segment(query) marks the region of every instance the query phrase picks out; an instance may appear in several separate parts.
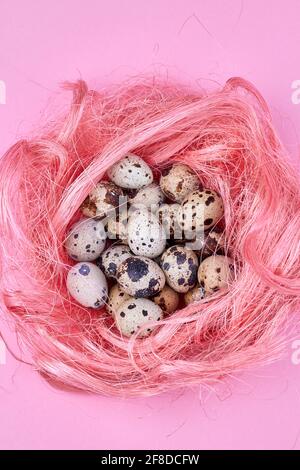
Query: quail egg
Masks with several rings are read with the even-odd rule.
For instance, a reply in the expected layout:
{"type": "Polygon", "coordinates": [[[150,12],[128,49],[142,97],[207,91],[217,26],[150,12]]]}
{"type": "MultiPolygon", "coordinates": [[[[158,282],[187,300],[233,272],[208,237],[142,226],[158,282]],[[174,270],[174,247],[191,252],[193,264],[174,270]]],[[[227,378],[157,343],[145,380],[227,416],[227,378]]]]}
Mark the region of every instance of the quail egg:
{"type": "Polygon", "coordinates": [[[164,229],[155,214],[153,214],[147,209],[139,209],[130,216],[128,224],[128,243],[130,248],[133,253],[139,256],[145,256],[150,258],[154,258],[160,255],[164,251],[166,244],[166,235],[164,229]]]}
{"type": "Polygon", "coordinates": [[[133,154],[128,154],[127,156],[113,165],[107,172],[109,179],[119,186],[123,188],[132,189],[138,189],[149,184],[153,182],[153,174],[151,169],[145,161],[141,158],[133,154]]]}
{"type": "Polygon", "coordinates": [[[168,248],[163,254],[161,258],[161,266],[165,275],[168,285],[177,292],[184,293],[191,289],[195,285],[197,278],[198,261],[197,257],[193,251],[181,246],[175,245],[175,246],[168,248]]]}
{"type": "Polygon", "coordinates": [[[170,286],[165,285],[165,286],[160,293],[153,297],[153,302],[154,300],[155,304],[159,305],[163,311],[169,314],[175,312],[179,304],[179,294],[169,287],[170,286]]]}
{"type": "Polygon", "coordinates": [[[104,181],[97,184],[82,204],[81,209],[83,214],[88,217],[103,218],[112,211],[116,209],[122,203],[123,193],[122,189],[111,182],[104,181]]]}
{"type": "Polygon", "coordinates": [[[201,286],[205,289],[206,293],[213,293],[222,290],[226,291],[234,278],[234,267],[233,260],[229,257],[221,255],[215,255],[209,257],[202,261],[199,267],[198,274],[198,280],[201,286]]]}
{"type": "Polygon", "coordinates": [[[107,307],[106,308],[108,313],[113,317],[121,305],[126,301],[134,298],[120,289],[120,286],[116,283],[110,290],[107,303],[107,307]]]}
{"type": "Polygon", "coordinates": [[[140,298],[141,297],[149,297],[153,296],[162,290],[165,284],[165,277],[163,272],[156,262],[150,259],[143,257],[132,256],[128,258],[120,264],[117,270],[117,280],[120,285],[122,290],[130,295],[140,298]]]}
{"type": "Polygon", "coordinates": [[[68,273],[67,280],[67,288],[71,296],[80,304],[85,307],[88,307],[96,309],[101,307],[106,302],[108,290],[106,278],[103,273],[95,264],[88,262],[80,262],[73,266],[68,273]]]}
{"type": "Polygon", "coordinates": [[[160,186],[165,195],[172,201],[180,202],[191,192],[198,189],[200,185],[199,178],[191,168],[184,164],[178,163],[172,165],[172,166],[163,170],[161,175],[160,182],[160,186]]]}
{"type": "Polygon", "coordinates": [[[105,274],[109,278],[116,278],[117,270],[120,264],[132,255],[128,246],[123,244],[119,245],[113,245],[104,251],[101,256],[97,261],[98,266],[105,274]]]}
{"type": "Polygon", "coordinates": [[[147,336],[152,332],[155,327],[150,323],[147,328],[143,326],[150,322],[157,322],[163,319],[163,313],[160,307],[150,300],[141,298],[139,299],[131,299],[121,304],[115,316],[116,324],[121,334],[128,337],[141,330],[138,336],[143,337],[147,336]]]}
{"type": "Polygon", "coordinates": [[[223,202],[220,196],[214,191],[206,189],[191,192],[182,202],[182,227],[185,233],[189,234],[191,232],[196,233],[200,231],[207,230],[218,222],[223,215],[224,211],[223,202]]]}
{"type": "Polygon", "coordinates": [[[142,188],[138,190],[132,190],[127,192],[128,200],[132,207],[141,208],[149,208],[154,213],[163,202],[165,198],[164,194],[160,187],[157,183],[151,183],[151,184],[142,188]]]}
{"type": "Polygon", "coordinates": [[[86,218],[83,218],[73,225],[70,230],[65,241],[65,247],[68,254],[72,259],[80,261],[92,261],[99,257],[105,247],[106,239],[106,235],[103,223],[99,220],[95,220],[86,218]]]}

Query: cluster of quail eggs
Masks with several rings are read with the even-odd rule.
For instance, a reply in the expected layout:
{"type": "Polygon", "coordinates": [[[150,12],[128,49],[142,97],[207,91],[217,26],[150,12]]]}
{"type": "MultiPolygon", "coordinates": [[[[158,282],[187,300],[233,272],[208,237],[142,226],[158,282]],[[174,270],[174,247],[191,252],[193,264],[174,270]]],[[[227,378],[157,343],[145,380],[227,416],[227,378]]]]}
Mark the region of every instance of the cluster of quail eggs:
{"type": "Polygon", "coordinates": [[[65,241],[66,253],[76,262],[68,272],[67,286],[70,296],[82,306],[97,309],[104,306],[122,335],[128,337],[136,333],[141,337],[149,335],[160,320],[192,302],[197,302],[221,290],[226,292],[233,278],[234,266],[231,258],[225,255],[224,236],[221,228],[224,210],[222,199],[218,193],[202,186],[197,174],[185,164],[175,163],[162,171],[158,182],[155,182],[152,170],[144,160],[133,154],[129,154],[109,169],[107,173],[108,181],[101,181],[93,189],[81,206],[82,217],[70,228],[65,241]]]}

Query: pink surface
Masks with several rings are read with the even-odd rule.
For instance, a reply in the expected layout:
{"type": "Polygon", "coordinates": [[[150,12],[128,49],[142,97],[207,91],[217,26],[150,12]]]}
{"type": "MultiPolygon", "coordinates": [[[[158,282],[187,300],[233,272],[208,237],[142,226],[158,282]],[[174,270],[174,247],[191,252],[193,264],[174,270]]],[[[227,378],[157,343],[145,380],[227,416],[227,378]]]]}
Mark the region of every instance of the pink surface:
{"type": "MultiPolygon", "coordinates": [[[[271,106],[275,124],[285,144],[295,158],[299,154],[300,90],[300,5],[299,0],[277,1],[239,0],[153,0],[149,2],[134,0],[91,0],[33,1],[0,0],[0,125],[1,131],[0,154],[18,138],[36,127],[49,111],[49,98],[55,96],[56,105],[63,101],[57,91],[59,82],[83,77],[92,86],[116,81],[135,74],[155,72],[172,75],[192,84],[196,82],[206,86],[216,82],[222,84],[230,76],[241,75],[250,80],[260,89],[271,106]]],[[[195,390],[148,399],[118,400],[60,391],[52,388],[37,375],[32,368],[16,361],[0,342],[0,449],[44,449],[117,449],[174,449],[237,449],[300,449],[300,357],[291,346],[290,357],[278,364],[243,375],[220,389],[217,398],[208,393],[203,402],[195,390]]],[[[2,319],[0,329],[13,349],[17,351],[12,325],[7,325],[2,319]]]]}

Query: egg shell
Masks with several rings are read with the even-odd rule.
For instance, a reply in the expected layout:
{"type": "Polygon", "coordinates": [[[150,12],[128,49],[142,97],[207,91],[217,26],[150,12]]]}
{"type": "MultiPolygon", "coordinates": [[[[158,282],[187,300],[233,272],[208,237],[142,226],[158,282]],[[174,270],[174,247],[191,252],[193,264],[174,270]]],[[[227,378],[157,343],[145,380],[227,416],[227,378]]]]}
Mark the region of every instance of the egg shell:
{"type": "MultiPolygon", "coordinates": [[[[218,222],[224,214],[224,210],[222,198],[214,191],[206,189],[191,192],[182,202],[182,226],[185,235],[191,232],[195,234],[202,230],[207,230],[218,222]]],[[[187,236],[191,238],[190,235],[187,236]]]]}
{"type": "Polygon", "coordinates": [[[146,256],[150,258],[154,258],[160,255],[164,251],[166,244],[166,235],[164,229],[155,214],[152,214],[148,209],[136,210],[130,217],[128,224],[128,243],[131,250],[136,256],[146,256]]]}
{"type": "Polygon", "coordinates": [[[108,177],[112,181],[117,185],[123,188],[132,189],[138,189],[149,184],[153,182],[153,174],[151,169],[145,161],[141,158],[133,154],[128,154],[126,157],[119,161],[110,168],[107,173],[108,177]]]}
{"type": "Polygon", "coordinates": [[[169,314],[175,312],[179,304],[179,296],[177,292],[176,292],[168,286],[165,285],[165,286],[159,294],[153,297],[153,301],[165,312],[169,314]]]}
{"type": "Polygon", "coordinates": [[[168,248],[163,254],[161,258],[161,266],[165,275],[167,284],[177,292],[184,293],[191,289],[195,284],[197,280],[198,261],[197,257],[193,251],[181,246],[175,245],[175,246],[168,248]]]}
{"type": "Polygon", "coordinates": [[[202,300],[205,296],[205,291],[203,287],[199,285],[197,285],[186,293],[184,295],[184,300],[186,305],[190,304],[190,303],[202,300]]]}
{"type": "Polygon", "coordinates": [[[88,262],[80,262],[73,266],[68,273],[67,280],[67,288],[71,296],[80,304],[85,307],[90,307],[95,309],[99,308],[105,304],[107,298],[108,288],[106,279],[103,273],[95,264],[88,262]]]}
{"type": "Polygon", "coordinates": [[[128,258],[119,265],[117,272],[117,280],[120,285],[122,290],[127,293],[138,298],[145,297],[150,297],[155,295],[162,290],[165,284],[165,277],[161,268],[152,260],[145,257],[139,257],[133,256],[128,258]]]}
{"type": "Polygon", "coordinates": [[[165,195],[172,201],[180,202],[191,192],[199,188],[200,186],[200,182],[198,177],[192,169],[186,165],[178,163],[179,164],[174,164],[170,167],[163,170],[160,179],[160,186],[165,195]]]}
{"type": "Polygon", "coordinates": [[[83,214],[88,217],[104,218],[108,214],[118,208],[122,201],[124,194],[122,189],[111,182],[104,181],[98,183],[85,200],[82,205],[81,208],[83,214]]]}
{"type": "Polygon", "coordinates": [[[128,196],[128,200],[132,207],[141,208],[149,208],[154,213],[163,202],[165,198],[165,196],[160,187],[157,183],[151,183],[151,184],[142,188],[138,190],[129,190],[127,194],[128,196]]]}
{"type": "Polygon", "coordinates": [[[220,290],[228,290],[230,284],[234,278],[234,265],[233,260],[229,257],[221,255],[215,255],[209,257],[202,261],[199,267],[198,274],[198,280],[201,286],[205,289],[206,293],[212,293],[216,292],[220,290]]]}
{"type": "Polygon", "coordinates": [[[166,238],[171,240],[176,239],[181,239],[183,235],[183,232],[181,224],[182,218],[182,209],[181,205],[177,203],[171,204],[162,204],[158,209],[156,213],[160,223],[163,225],[166,234],[166,238]]]}
{"type": "Polygon", "coordinates": [[[113,317],[114,317],[117,311],[122,304],[126,301],[131,299],[135,299],[128,294],[121,290],[119,285],[115,284],[110,290],[107,302],[106,311],[113,317]]]}
{"type": "MultiPolygon", "coordinates": [[[[149,322],[157,322],[163,319],[163,313],[160,307],[150,300],[148,299],[132,299],[122,303],[115,316],[116,324],[122,335],[129,337],[140,330],[143,326],[149,322]]],[[[148,336],[156,326],[150,325],[146,328],[143,328],[138,336],[143,337],[148,336]]]]}
{"type": "Polygon", "coordinates": [[[127,245],[122,244],[120,245],[113,245],[103,252],[101,256],[97,261],[98,266],[105,274],[109,278],[116,278],[117,270],[120,264],[132,255],[131,251],[127,245]]]}
{"type": "Polygon", "coordinates": [[[103,223],[99,220],[95,220],[86,218],[83,218],[73,225],[70,230],[65,241],[65,248],[69,256],[76,261],[92,261],[99,257],[105,247],[106,239],[106,235],[103,223]]]}

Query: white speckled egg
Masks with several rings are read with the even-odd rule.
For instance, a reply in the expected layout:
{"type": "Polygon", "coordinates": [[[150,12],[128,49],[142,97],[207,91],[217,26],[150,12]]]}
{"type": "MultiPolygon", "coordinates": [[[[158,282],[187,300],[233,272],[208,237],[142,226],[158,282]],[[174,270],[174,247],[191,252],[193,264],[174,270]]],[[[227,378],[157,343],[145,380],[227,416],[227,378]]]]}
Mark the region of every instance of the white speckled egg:
{"type": "MultiPolygon", "coordinates": [[[[160,307],[150,300],[148,299],[133,299],[125,302],[120,306],[115,316],[116,324],[120,332],[125,336],[130,336],[137,332],[148,322],[157,322],[163,319],[163,313],[160,307]]],[[[148,336],[153,330],[156,327],[152,325],[142,329],[139,335],[141,337],[148,336]]]]}
{"type": "Polygon", "coordinates": [[[132,207],[141,208],[149,208],[154,213],[163,202],[165,198],[164,194],[160,187],[157,183],[151,183],[151,184],[142,188],[138,190],[134,190],[128,191],[128,200],[132,207]]]}
{"type": "Polygon", "coordinates": [[[106,302],[108,290],[107,282],[103,273],[95,264],[88,262],[80,262],[73,266],[68,273],[67,280],[67,288],[70,294],[77,302],[85,307],[88,307],[96,309],[102,306],[106,302]]]}
{"type": "Polygon", "coordinates": [[[143,257],[134,256],[128,258],[119,265],[117,272],[117,280],[120,285],[122,290],[130,295],[140,298],[141,297],[149,297],[153,296],[162,290],[165,284],[165,277],[163,272],[156,262],[150,259],[143,257]]]}
{"type": "Polygon", "coordinates": [[[171,240],[176,239],[181,239],[183,233],[181,224],[182,218],[182,208],[180,204],[176,203],[172,204],[162,204],[157,211],[156,214],[160,222],[163,226],[166,234],[166,238],[171,240]]]}
{"type": "Polygon", "coordinates": [[[121,305],[126,301],[134,298],[120,289],[120,285],[116,284],[111,289],[109,293],[106,310],[110,315],[114,317],[114,316],[121,305]]]}
{"type": "Polygon", "coordinates": [[[214,255],[216,256],[211,256],[202,261],[199,267],[198,274],[198,280],[201,286],[205,289],[206,293],[212,293],[216,292],[220,290],[228,290],[229,284],[233,281],[234,277],[234,267],[233,260],[229,257],[221,255],[214,255]]]}
{"type": "Polygon", "coordinates": [[[182,202],[182,226],[185,233],[191,232],[195,233],[202,230],[207,230],[218,222],[221,218],[223,216],[224,210],[222,198],[214,191],[207,189],[200,190],[191,192],[182,202]]]}
{"type": "Polygon", "coordinates": [[[159,294],[153,297],[153,301],[165,312],[169,314],[174,312],[177,308],[179,304],[179,296],[177,292],[176,292],[168,286],[165,286],[159,294]]]}
{"type": "Polygon", "coordinates": [[[199,301],[205,298],[205,291],[203,287],[198,285],[197,285],[186,293],[185,292],[184,299],[186,305],[187,305],[193,302],[199,301]]]}
{"type": "Polygon", "coordinates": [[[168,285],[177,292],[181,293],[185,293],[195,285],[197,278],[198,261],[197,257],[193,251],[177,245],[171,247],[164,252],[161,258],[161,266],[165,275],[168,285]]]}
{"type": "Polygon", "coordinates": [[[103,252],[101,256],[97,261],[98,267],[104,272],[107,277],[112,278],[116,278],[117,270],[120,264],[132,255],[131,251],[127,245],[122,244],[120,245],[113,245],[103,252]]]}
{"type": "Polygon", "coordinates": [[[75,223],[71,228],[65,241],[65,247],[68,254],[72,259],[80,261],[92,261],[99,257],[105,247],[106,239],[106,235],[103,223],[99,220],[84,218],[75,223]]]}
{"type": "Polygon", "coordinates": [[[186,165],[178,163],[179,164],[174,164],[170,167],[163,170],[161,175],[160,182],[160,186],[165,195],[172,201],[181,202],[187,195],[189,193],[199,188],[200,184],[198,177],[192,169],[186,165]]]}
{"type": "Polygon", "coordinates": [[[133,154],[128,154],[126,157],[119,161],[110,168],[107,173],[110,180],[120,187],[130,189],[138,189],[149,184],[153,182],[153,174],[151,169],[145,161],[141,158],[133,154]]]}
{"type": "Polygon", "coordinates": [[[82,204],[81,209],[83,214],[88,217],[104,218],[108,214],[119,206],[122,201],[123,193],[122,189],[111,182],[104,181],[97,184],[82,204]]]}
{"type": "Polygon", "coordinates": [[[166,235],[164,229],[155,214],[152,214],[147,208],[142,210],[137,210],[130,216],[128,224],[128,243],[130,248],[133,253],[139,256],[146,256],[150,258],[154,258],[160,255],[164,251],[166,244],[166,235]]]}

